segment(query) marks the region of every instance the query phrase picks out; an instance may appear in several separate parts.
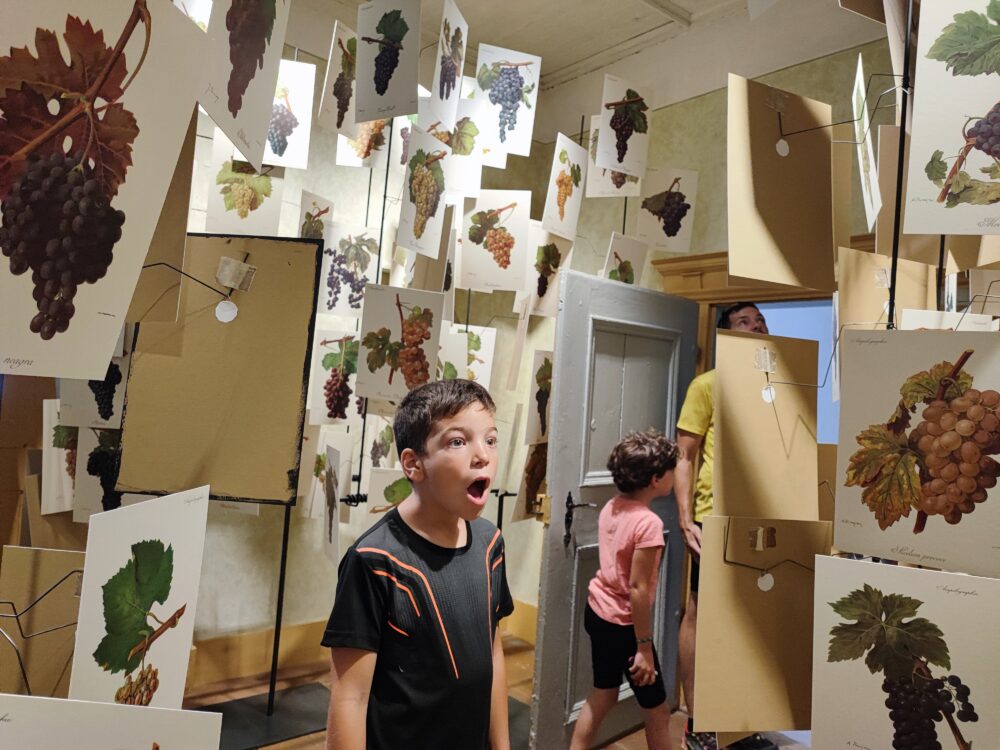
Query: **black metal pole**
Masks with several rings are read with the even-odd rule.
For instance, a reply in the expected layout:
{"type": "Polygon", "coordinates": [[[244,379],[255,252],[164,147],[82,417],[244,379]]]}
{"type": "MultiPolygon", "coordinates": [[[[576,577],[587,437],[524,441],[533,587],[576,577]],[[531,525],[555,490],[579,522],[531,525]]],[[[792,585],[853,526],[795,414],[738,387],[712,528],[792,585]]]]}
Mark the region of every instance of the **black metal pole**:
{"type": "Polygon", "coordinates": [[[286,575],[290,528],[291,513],[294,502],[285,504],[280,559],[276,611],[271,669],[270,673],[267,712],[267,716],[273,715],[278,665],[286,575]]]}
{"type": "Polygon", "coordinates": [[[906,126],[910,96],[910,84],[909,69],[911,52],[910,47],[911,43],[913,0],[908,0],[907,4],[903,67],[901,92],[902,100],[900,108],[900,134],[899,138],[893,237],[889,294],[887,317],[887,329],[894,329],[897,275],[902,215],[902,204],[906,146],[906,126]]]}
{"type": "Polygon", "coordinates": [[[937,293],[936,298],[938,310],[943,310],[944,304],[945,256],[946,236],[941,234],[940,239],[938,264],[936,272],[936,279],[937,293]]]}
{"type": "Polygon", "coordinates": [[[627,210],[628,200],[627,195],[624,199],[623,211],[622,234],[626,234],[626,228],[627,210]]]}

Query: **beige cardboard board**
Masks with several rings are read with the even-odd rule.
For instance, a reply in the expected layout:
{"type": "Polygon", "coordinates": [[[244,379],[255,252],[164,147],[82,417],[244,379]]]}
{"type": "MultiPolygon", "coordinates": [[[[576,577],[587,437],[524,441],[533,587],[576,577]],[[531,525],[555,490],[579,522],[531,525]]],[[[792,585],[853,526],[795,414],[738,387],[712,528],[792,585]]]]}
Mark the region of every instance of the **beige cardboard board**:
{"type": "MultiPolygon", "coordinates": [[[[846,330],[886,328],[891,257],[842,247],[838,248],[839,324],[846,330]]],[[[936,309],[936,268],[918,262],[900,259],[897,265],[896,308],[898,324],[902,309],[936,309]]]]}
{"type": "Polygon", "coordinates": [[[855,13],[874,21],[881,23],[885,23],[885,14],[882,0],[839,0],[839,4],[841,8],[855,13]]]}
{"type": "Polygon", "coordinates": [[[122,491],[168,493],[211,482],[213,497],[290,500],[295,496],[304,417],[321,248],[317,241],[189,235],[184,270],[198,279],[213,279],[221,256],[234,257],[258,267],[251,290],[231,294],[240,311],[232,323],[219,323],[214,313],[220,295],[186,278],[182,284],[178,324],[159,327],[157,337],[140,332],[128,384],[122,443],[122,462],[118,486],[122,491]],[[157,354],[160,336],[168,337],[183,329],[183,345],[180,357],[157,354]]]}
{"type": "MultiPolygon", "coordinates": [[[[187,221],[191,191],[196,137],[197,113],[194,109],[164,203],[146,255],[144,267],[157,263],[167,263],[178,269],[183,266],[187,221]]],[[[170,322],[176,321],[177,315],[181,277],[176,270],[162,266],[142,269],[126,317],[126,321],[141,322],[155,321],[170,322]]]]}
{"type": "Polygon", "coordinates": [[[850,124],[841,124],[833,127],[832,165],[834,238],[836,247],[851,247],[853,216],[853,171],[852,167],[853,151],[851,144],[844,142],[853,140],[853,129],[850,124]]]}
{"type": "Polygon", "coordinates": [[[28,475],[25,480],[24,504],[28,519],[29,535],[30,544],[35,547],[80,551],[85,551],[88,528],[87,523],[75,523],[72,519],[72,511],[42,515],[40,502],[39,475],[28,475]]]}
{"type": "Polygon", "coordinates": [[[830,522],[708,516],[704,519],[695,675],[696,731],[750,731],[809,729],[811,716],[813,585],[814,555],[829,553],[831,538],[830,522]],[[761,577],[765,569],[771,580],[761,577]],[[764,543],[754,546],[759,536],[764,543]],[[774,585],[765,591],[768,581],[774,585]]]}
{"type": "Polygon", "coordinates": [[[19,544],[21,540],[21,532],[23,517],[23,496],[19,479],[24,451],[17,449],[8,449],[0,449],[0,545],[7,544],[19,544]]]}
{"type": "Polygon", "coordinates": [[[722,515],[812,520],[819,518],[816,499],[817,477],[816,417],[818,345],[815,341],[720,330],[717,340],[716,363],[715,410],[714,513],[722,515]],[[768,374],[756,367],[756,361],[766,353],[771,355],[773,370],[768,374]],[[765,400],[765,389],[770,381],[773,396],[771,404],[765,400]]]}
{"type": "MultiPolygon", "coordinates": [[[[78,594],[84,562],[84,552],[9,546],[4,549],[3,564],[0,568],[0,602],[13,602],[0,604],[0,612],[7,614],[24,611],[51,588],[57,586],[20,618],[20,631],[13,619],[2,618],[0,627],[20,650],[31,692],[35,696],[65,698],[68,693],[70,672],[79,602],[78,594]],[[75,625],[28,638],[21,637],[21,629],[27,636],[69,624],[75,625]]],[[[28,694],[14,650],[7,641],[0,641],[0,693],[28,694]]]]}
{"type": "Polygon", "coordinates": [[[729,243],[729,273],[736,283],[749,282],[831,291],[835,288],[833,268],[834,231],[831,144],[831,106],[730,74],[728,90],[727,148],[728,154],[727,183],[729,243]],[[778,153],[783,132],[805,131],[786,137],[787,156],[778,153]]]}
{"type": "Polygon", "coordinates": [[[16,448],[25,447],[38,449],[42,447],[43,418],[42,401],[56,398],[55,379],[28,376],[4,375],[0,397],[0,448],[16,448]]]}
{"type": "Polygon", "coordinates": [[[833,522],[835,513],[834,509],[836,480],[837,444],[817,444],[818,456],[817,462],[818,472],[818,486],[819,520],[833,522]]]}

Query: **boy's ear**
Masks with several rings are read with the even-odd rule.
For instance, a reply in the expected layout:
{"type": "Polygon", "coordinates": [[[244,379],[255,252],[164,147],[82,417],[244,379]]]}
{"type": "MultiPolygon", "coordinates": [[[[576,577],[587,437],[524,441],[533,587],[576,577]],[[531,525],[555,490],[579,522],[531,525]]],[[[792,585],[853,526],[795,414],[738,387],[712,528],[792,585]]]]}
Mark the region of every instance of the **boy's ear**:
{"type": "Polygon", "coordinates": [[[424,476],[424,471],[422,461],[418,455],[410,448],[405,448],[400,455],[400,465],[406,477],[412,482],[418,482],[423,480],[424,476]]]}

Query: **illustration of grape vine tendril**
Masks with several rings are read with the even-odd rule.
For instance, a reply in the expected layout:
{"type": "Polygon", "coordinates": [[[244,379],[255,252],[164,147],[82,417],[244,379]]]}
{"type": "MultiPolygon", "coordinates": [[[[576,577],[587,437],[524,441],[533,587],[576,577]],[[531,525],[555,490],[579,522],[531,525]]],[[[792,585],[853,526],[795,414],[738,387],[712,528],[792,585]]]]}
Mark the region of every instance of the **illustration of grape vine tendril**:
{"type": "Polygon", "coordinates": [[[4,127],[0,131],[0,201],[2,205],[0,248],[14,276],[30,271],[37,311],[27,327],[46,341],[67,330],[76,310],[75,299],[80,284],[97,282],[107,274],[126,215],[110,205],[131,166],[132,145],[140,132],[134,115],[119,102],[143,66],[150,45],[152,21],[145,0],[137,0],[113,49],[104,42],[104,33],[74,15],[67,16],[63,40],[73,63],[67,66],[56,31],[36,28],[33,56],[28,47],[11,48],[8,56],[0,58],[0,81],[20,81],[18,89],[0,82],[0,110],[4,127]],[[145,30],[144,49],[130,75],[123,52],[139,22],[145,30]],[[72,144],[66,153],[64,143],[72,144]]]}
{"type": "Polygon", "coordinates": [[[502,214],[506,211],[515,209],[518,203],[514,202],[503,207],[474,212],[468,232],[468,239],[476,245],[484,245],[500,268],[505,270],[510,264],[511,253],[515,245],[515,239],[506,228],[500,224],[502,214]]]}

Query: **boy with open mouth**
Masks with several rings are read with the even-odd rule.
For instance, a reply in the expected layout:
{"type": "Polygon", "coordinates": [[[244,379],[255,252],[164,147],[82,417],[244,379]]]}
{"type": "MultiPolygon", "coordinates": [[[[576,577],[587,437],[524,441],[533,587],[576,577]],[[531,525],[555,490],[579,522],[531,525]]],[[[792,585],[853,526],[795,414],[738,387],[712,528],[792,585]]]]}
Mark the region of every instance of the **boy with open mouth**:
{"type": "Polygon", "coordinates": [[[327,750],[402,750],[412,748],[460,748],[464,750],[509,750],[506,680],[503,652],[496,630],[499,621],[514,610],[505,574],[504,543],[497,526],[480,517],[497,470],[497,436],[493,400],[485,389],[473,382],[458,379],[429,383],[410,392],[400,404],[394,419],[395,440],[403,471],[413,485],[413,493],[358,539],[341,561],[335,602],[322,643],[331,648],[332,676],[327,738],[327,750]]]}

